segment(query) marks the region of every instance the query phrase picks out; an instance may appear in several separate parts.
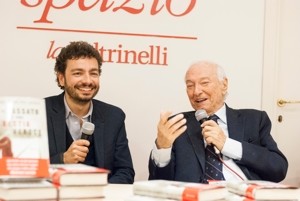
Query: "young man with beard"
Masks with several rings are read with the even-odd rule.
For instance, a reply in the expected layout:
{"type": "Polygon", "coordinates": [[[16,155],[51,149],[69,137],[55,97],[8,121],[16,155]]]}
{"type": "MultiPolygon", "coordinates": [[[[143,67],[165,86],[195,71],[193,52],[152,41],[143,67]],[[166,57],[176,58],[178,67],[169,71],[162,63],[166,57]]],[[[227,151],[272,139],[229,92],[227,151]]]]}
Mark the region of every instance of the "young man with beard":
{"type": "Polygon", "coordinates": [[[46,102],[49,142],[50,162],[70,164],[75,163],[82,163],[98,167],[109,169],[110,171],[108,178],[108,183],[133,183],[135,173],[133,167],[125,126],[125,113],[117,107],[92,98],[94,98],[99,90],[99,84],[102,62],[102,58],[99,53],[94,47],[84,41],[71,42],[71,43],[62,49],[56,60],[55,68],[56,78],[58,85],[64,92],[59,95],[45,98],[46,102]],[[81,127],[84,122],[92,122],[95,126],[93,134],[88,140],[81,139],[81,127]]]}

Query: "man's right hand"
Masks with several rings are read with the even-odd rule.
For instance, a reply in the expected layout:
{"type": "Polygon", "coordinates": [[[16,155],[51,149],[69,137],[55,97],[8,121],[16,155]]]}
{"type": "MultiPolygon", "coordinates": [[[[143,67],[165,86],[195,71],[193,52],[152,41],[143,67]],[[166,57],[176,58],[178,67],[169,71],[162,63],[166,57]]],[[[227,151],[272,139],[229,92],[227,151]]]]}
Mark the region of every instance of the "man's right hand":
{"type": "Polygon", "coordinates": [[[169,119],[172,113],[170,112],[161,112],[160,115],[160,120],[157,127],[158,131],[156,142],[156,145],[158,149],[165,148],[170,148],[177,137],[183,133],[187,128],[186,123],[186,119],[185,119],[183,114],[179,114],[169,119]]]}
{"type": "Polygon", "coordinates": [[[89,151],[88,147],[90,144],[91,143],[87,140],[81,139],[77,140],[75,140],[70,146],[67,151],[63,154],[63,159],[65,164],[74,163],[84,162],[87,155],[89,151]]]}

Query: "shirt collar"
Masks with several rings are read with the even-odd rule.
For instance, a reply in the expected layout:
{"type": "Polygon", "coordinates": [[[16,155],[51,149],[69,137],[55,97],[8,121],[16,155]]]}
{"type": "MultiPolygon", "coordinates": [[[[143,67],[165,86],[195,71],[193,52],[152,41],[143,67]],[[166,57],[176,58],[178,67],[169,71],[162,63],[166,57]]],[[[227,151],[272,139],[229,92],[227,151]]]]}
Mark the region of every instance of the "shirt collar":
{"type": "MultiPolygon", "coordinates": [[[[64,102],[66,114],[65,112],[65,118],[67,119],[70,115],[77,116],[77,115],[72,112],[68,105],[65,96],[64,98],[64,102]]],[[[93,103],[91,100],[91,104],[88,112],[84,117],[81,118],[84,119],[90,117],[91,117],[93,109],[93,103]]]]}
{"type": "Polygon", "coordinates": [[[224,103],[223,106],[214,114],[217,115],[219,117],[219,121],[220,120],[225,124],[227,124],[226,109],[226,107],[224,103]]]}

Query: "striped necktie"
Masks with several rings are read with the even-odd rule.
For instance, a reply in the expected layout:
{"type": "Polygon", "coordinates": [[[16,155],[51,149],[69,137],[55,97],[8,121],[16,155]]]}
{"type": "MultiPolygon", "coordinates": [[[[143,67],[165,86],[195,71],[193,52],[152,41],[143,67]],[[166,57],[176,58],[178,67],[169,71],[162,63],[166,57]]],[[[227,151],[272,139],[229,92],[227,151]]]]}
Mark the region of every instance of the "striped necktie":
{"type": "MultiPolygon", "coordinates": [[[[223,166],[219,158],[218,154],[216,154],[213,146],[211,145],[207,145],[205,149],[206,163],[205,172],[205,176],[207,180],[224,180],[224,177],[222,171],[222,166],[223,166]]],[[[217,122],[218,116],[216,115],[214,115],[209,118],[217,122]]]]}

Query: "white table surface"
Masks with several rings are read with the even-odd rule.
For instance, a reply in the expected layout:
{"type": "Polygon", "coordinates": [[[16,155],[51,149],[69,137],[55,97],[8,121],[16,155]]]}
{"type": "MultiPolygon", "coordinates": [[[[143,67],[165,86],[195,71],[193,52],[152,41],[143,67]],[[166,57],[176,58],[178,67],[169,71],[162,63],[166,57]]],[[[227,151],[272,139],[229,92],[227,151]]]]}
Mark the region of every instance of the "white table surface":
{"type": "Polygon", "coordinates": [[[132,186],[134,185],[128,184],[108,184],[108,185],[104,187],[104,190],[105,198],[101,199],[101,201],[124,201],[125,198],[133,195],[132,186]]]}

